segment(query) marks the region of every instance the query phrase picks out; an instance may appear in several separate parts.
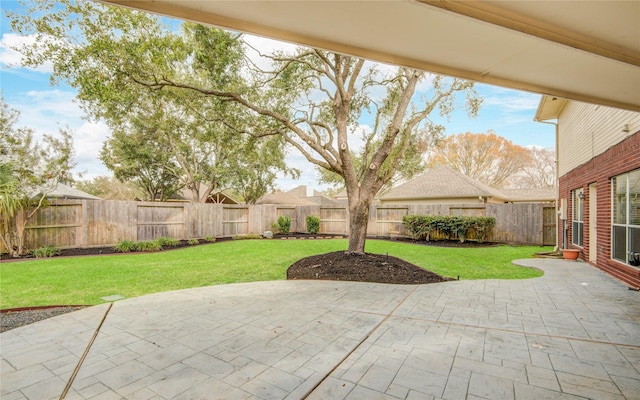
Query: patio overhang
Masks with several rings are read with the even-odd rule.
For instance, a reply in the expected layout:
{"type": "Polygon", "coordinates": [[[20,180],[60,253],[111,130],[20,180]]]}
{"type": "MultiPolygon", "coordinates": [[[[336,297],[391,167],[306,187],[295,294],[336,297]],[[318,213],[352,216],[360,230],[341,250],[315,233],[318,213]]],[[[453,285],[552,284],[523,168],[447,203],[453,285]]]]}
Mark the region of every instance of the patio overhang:
{"type": "Polygon", "coordinates": [[[564,98],[640,111],[640,1],[562,1],[552,2],[524,1],[385,0],[381,1],[281,1],[102,0],[109,3],[295,43],[353,55],[387,63],[402,65],[490,84],[564,98]]]}

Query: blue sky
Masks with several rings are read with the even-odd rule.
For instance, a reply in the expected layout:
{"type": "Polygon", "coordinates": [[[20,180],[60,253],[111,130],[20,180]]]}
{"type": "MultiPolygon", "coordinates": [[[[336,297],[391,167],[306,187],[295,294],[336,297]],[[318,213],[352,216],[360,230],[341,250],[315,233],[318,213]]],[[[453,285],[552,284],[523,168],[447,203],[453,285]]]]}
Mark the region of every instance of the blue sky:
{"type": "MultiPolygon", "coordinates": [[[[111,174],[97,157],[103,141],[108,137],[109,131],[104,123],[86,120],[81,109],[74,101],[76,93],[74,89],[65,84],[51,86],[49,82],[49,67],[45,66],[37,70],[31,70],[20,66],[19,55],[9,49],[10,45],[30,39],[21,37],[10,30],[10,24],[3,11],[7,9],[20,12],[21,8],[18,2],[2,0],[1,5],[3,10],[0,25],[0,85],[6,103],[12,108],[20,111],[21,117],[18,126],[30,127],[40,133],[55,133],[61,128],[69,127],[73,133],[77,165],[76,172],[83,172],[85,180],[97,176],[111,174]]],[[[481,84],[477,84],[476,89],[485,100],[477,118],[471,120],[462,108],[453,113],[449,122],[439,121],[445,125],[447,135],[468,132],[480,133],[491,130],[521,146],[536,146],[553,148],[555,143],[554,126],[532,122],[541,95],[481,84]]],[[[317,185],[315,168],[292,150],[289,154],[287,161],[302,170],[303,174],[299,180],[282,179],[277,183],[280,189],[287,190],[299,185],[305,185],[316,188],[323,188],[317,185]]],[[[253,45],[265,50],[282,46],[290,49],[291,45],[283,44],[262,38],[248,37],[253,45]]]]}

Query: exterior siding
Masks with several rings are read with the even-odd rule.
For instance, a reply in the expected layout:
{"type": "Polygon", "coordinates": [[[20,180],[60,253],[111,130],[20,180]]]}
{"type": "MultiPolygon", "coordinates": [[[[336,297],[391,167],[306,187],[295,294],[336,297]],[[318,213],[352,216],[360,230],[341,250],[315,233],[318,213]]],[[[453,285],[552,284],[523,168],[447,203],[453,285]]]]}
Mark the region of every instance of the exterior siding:
{"type": "Polygon", "coordinates": [[[559,149],[558,168],[559,176],[563,176],[598,155],[603,153],[626,138],[632,133],[640,130],[640,113],[579,102],[569,102],[561,113],[558,129],[558,141],[559,149]],[[623,131],[628,123],[629,132],[623,131]]]}
{"type": "MultiPolygon", "coordinates": [[[[559,180],[559,197],[567,202],[566,238],[567,248],[581,248],[581,258],[587,261],[591,243],[589,232],[590,223],[589,218],[589,212],[591,205],[589,199],[589,184],[597,183],[597,214],[596,218],[597,232],[597,253],[595,266],[615,277],[636,288],[640,287],[640,268],[630,266],[612,259],[611,254],[611,200],[611,178],[629,171],[640,168],[640,129],[637,132],[567,173],[561,176],[559,180]],[[583,187],[585,196],[584,205],[584,239],[582,248],[571,245],[572,239],[571,223],[572,217],[571,191],[583,187]]],[[[562,239],[562,221],[558,222],[558,234],[562,239]]]]}

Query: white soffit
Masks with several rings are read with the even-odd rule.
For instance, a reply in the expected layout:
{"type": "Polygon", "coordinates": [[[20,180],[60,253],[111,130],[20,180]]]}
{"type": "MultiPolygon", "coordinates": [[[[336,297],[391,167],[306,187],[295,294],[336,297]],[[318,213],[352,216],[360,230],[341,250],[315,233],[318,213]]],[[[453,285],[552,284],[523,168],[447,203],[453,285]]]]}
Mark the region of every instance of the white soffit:
{"type": "Polygon", "coordinates": [[[640,111],[640,1],[459,1],[437,0],[327,1],[308,0],[282,1],[104,0],[106,2],[300,44],[358,56],[378,61],[409,66],[437,73],[548,95],[640,111]]]}

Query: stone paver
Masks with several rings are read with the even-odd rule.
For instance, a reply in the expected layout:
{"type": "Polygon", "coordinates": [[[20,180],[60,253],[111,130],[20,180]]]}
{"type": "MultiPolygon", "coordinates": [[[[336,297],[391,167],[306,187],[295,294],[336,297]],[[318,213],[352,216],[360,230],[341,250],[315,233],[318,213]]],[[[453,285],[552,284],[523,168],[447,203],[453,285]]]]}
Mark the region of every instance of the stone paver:
{"type": "Polygon", "coordinates": [[[58,399],[78,366],[77,373],[65,399],[519,399],[617,399],[640,400],[640,295],[585,263],[534,259],[517,261],[522,265],[544,269],[544,278],[524,280],[460,281],[417,286],[315,281],[279,281],[215,286],[150,295],[89,308],[0,334],[1,399],[58,399]],[[99,326],[99,332],[80,366],[81,358],[99,326]]]}

